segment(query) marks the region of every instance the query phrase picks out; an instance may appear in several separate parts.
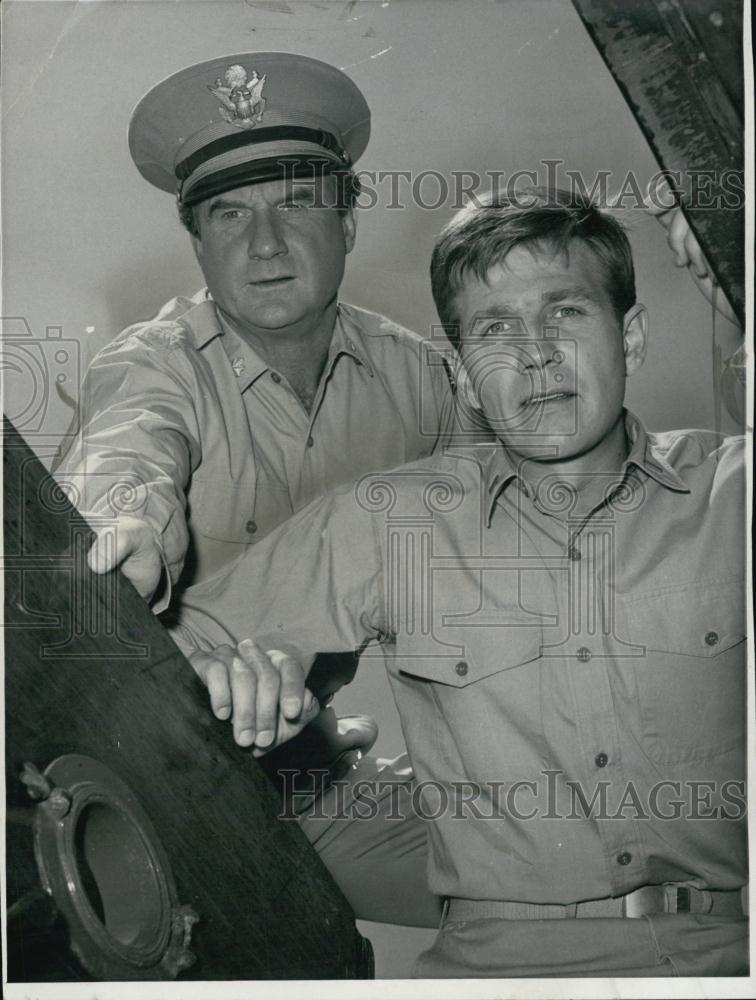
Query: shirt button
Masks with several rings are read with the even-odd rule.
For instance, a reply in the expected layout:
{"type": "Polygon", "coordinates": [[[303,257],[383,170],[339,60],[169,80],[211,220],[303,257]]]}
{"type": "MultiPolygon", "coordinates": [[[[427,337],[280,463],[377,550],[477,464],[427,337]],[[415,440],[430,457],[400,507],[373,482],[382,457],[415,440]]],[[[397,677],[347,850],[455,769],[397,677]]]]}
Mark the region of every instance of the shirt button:
{"type": "Polygon", "coordinates": [[[623,851],[618,855],[616,859],[619,865],[625,866],[629,865],[632,860],[632,856],[628,851],[623,851]]]}
{"type": "Polygon", "coordinates": [[[720,638],[718,633],[714,631],[708,631],[705,636],[705,643],[710,646],[714,646],[718,643],[720,638]]]}
{"type": "Polygon", "coordinates": [[[256,533],[257,529],[257,525],[253,520],[249,520],[245,526],[247,533],[252,534],[256,533]]]}
{"type": "Polygon", "coordinates": [[[581,662],[588,662],[591,658],[591,654],[590,650],[586,647],[582,647],[577,650],[576,657],[581,662]]]}
{"type": "Polygon", "coordinates": [[[468,664],[464,661],[460,661],[455,665],[455,669],[456,673],[460,676],[465,676],[468,672],[468,664]]]}
{"type": "Polygon", "coordinates": [[[580,561],[582,557],[580,550],[576,548],[571,546],[568,550],[568,555],[571,561],[580,561]]]}
{"type": "Polygon", "coordinates": [[[309,436],[306,443],[307,443],[307,447],[311,448],[314,444],[314,440],[312,436],[309,436]]]}
{"type": "Polygon", "coordinates": [[[274,382],[274,383],[278,384],[280,383],[282,379],[280,375],[276,372],[275,371],[271,373],[271,378],[274,382]]]}
{"type": "Polygon", "coordinates": [[[608,762],[608,755],[602,751],[601,753],[597,754],[594,760],[597,767],[602,768],[606,766],[608,762]]]}

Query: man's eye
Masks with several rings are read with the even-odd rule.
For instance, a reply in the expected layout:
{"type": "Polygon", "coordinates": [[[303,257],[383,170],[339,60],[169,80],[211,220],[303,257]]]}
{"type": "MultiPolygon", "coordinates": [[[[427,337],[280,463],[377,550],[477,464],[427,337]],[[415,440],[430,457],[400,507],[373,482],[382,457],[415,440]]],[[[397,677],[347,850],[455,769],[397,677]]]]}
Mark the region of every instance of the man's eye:
{"type": "Polygon", "coordinates": [[[508,321],[502,320],[498,320],[487,325],[483,331],[484,335],[494,335],[511,333],[514,328],[514,324],[508,321]]]}
{"type": "Polygon", "coordinates": [[[236,209],[225,209],[221,214],[221,218],[225,221],[233,221],[240,218],[242,214],[240,210],[236,209]]]}
{"type": "Polygon", "coordinates": [[[554,314],[554,318],[571,318],[582,315],[582,310],[573,306],[562,306],[557,309],[554,314]]]}
{"type": "Polygon", "coordinates": [[[293,211],[305,209],[311,206],[312,203],[306,199],[303,198],[299,199],[291,199],[279,204],[279,210],[286,211],[293,211]]]}

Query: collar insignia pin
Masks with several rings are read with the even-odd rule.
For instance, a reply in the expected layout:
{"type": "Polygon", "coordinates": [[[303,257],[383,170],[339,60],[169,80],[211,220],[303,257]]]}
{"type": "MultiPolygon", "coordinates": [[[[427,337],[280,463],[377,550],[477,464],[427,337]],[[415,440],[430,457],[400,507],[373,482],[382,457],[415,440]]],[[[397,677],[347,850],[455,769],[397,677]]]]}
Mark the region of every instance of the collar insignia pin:
{"type": "Polygon", "coordinates": [[[245,372],[246,367],[244,359],[240,357],[235,357],[231,359],[231,366],[234,373],[237,378],[242,376],[245,372]]]}

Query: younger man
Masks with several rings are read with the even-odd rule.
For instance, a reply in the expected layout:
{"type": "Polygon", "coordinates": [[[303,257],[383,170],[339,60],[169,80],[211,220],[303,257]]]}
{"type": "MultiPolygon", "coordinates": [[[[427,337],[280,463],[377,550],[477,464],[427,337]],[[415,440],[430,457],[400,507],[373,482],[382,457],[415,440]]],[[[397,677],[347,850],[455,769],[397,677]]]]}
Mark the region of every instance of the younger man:
{"type": "Polygon", "coordinates": [[[313,504],[198,592],[182,620],[203,648],[253,635],[261,647],[283,649],[307,664],[320,649],[355,649],[367,641],[393,641],[396,655],[387,665],[418,784],[413,804],[430,822],[429,886],[448,901],[438,941],[417,962],[419,976],[548,976],[735,975],[747,972],[746,870],[743,790],[744,710],[743,445],[707,431],[648,432],[623,406],[625,380],[643,365],[648,327],[646,310],[636,300],[631,249],[621,226],[588,202],[562,192],[535,190],[515,203],[501,199],[473,205],[454,218],[435,246],[431,268],[435,304],[465,366],[460,395],[483,412],[500,440],[486,452],[464,448],[364,479],[313,504]]]}

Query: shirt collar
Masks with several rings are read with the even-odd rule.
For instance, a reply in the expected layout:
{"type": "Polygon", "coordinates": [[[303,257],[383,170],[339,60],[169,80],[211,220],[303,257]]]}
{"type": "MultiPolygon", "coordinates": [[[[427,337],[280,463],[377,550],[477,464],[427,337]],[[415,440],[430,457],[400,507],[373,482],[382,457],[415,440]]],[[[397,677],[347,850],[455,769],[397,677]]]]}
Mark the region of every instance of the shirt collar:
{"type": "MultiPolygon", "coordinates": [[[[207,289],[203,289],[188,300],[173,300],[177,301],[185,301],[188,306],[179,316],[181,323],[188,327],[193,336],[195,347],[201,351],[210,341],[222,334],[218,313],[207,289]]],[[[158,319],[171,318],[166,312],[167,306],[159,314],[158,319]]],[[[174,303],[169,303],[170,307],[174,303]]]]}
{"type": "MultiPolygon", "coordinates": [[[[196,348],[201,351],[215,338],[220,337],[225,351],[237,376],[240,393],[244,391],[271,367],[242,338],[219,312],[208,291],[204,289],[190,300],[193,304],[181,317],[192,332],[196,348]]],[[[337,312],[333,335],[326,367],[329,373],[340,355],[350,355],[373,378],[374,371],[364,347],[359,329],[355,322],[339,308],[337,312]]]]}
{"type": "Polygon", "coordinates": [[[239,390],[242,394],[251,385],[264,374],[270,370],[270,365],[240,336],[226,319],[218,311],[217,316],[221,329],[222,337],[221,342],[236,377],[239,390]]]}
{"type": "Polygon", "coordinates": [[[362,336],[359,328],[352,318],[348,316],[344,310],[338,307],[327,367],[330,370],[340,355],[347,355],[353,358],[360,366],[364,367],[370,378],[374,377],[374,370],[364,345],[362,336]]]}
{"type": "Polygon", "coordinates": [[[486,526],[490,527],[493,511],[499,495],[516,479],[525,489],[524,483],[504,446],[501,442],[497,442],[493,447],[492,451],[483,468],[486,491],[485,507],[486,511],[486,526]]]}
{"type": "MultiPolygon", "coordinates": [[[[630,450],[622,468],[623,479],[631,466],[637,467],[664,487],[676,491],[688,493],[690,489],[663,456],[639,419],[629,411],[625,411],[625,427],[630,450]]],[[[528,488],[508,454],[507,450],[499,441],[484,465],[484,481],[486,488],[486,524],[489,528],[497,497],[515,480],[527,497],[528,488]]]]}
{"type": "Polygon", "coordinates": [[[208,290],[204,289],[191,299],[194,305],[180,318],[191,330],[197,350],[201,351],[218,337],[221,345],[237,378],[237,384],[241,394],[263,374],[268,371],[270,367],[234,329],[217,308],[208,290]]]}
{"type": "Polygon", "coordinates": [[[648,434],[640,419],[630,412],[625,410],[625,427],[630,450],[623,467],[624,472],[631,466],[637,467],[663,486],[674,491],[689,493],[690,489],[664,457],[656,445],[652,435],[648,434]]]}

